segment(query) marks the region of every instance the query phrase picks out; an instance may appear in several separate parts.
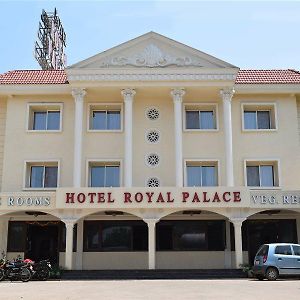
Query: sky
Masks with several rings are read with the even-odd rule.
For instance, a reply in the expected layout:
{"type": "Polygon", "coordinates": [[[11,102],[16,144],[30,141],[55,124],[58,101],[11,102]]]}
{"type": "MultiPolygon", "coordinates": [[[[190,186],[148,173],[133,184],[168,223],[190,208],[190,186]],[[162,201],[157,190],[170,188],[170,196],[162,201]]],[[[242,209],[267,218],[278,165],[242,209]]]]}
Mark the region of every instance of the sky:
{"type": "Polygon", "coordinates": [[[244,69],[282,69],[291,68],[300,70],[300,1],[253,1],[249,2],[245,1],[138,1],[37,1],[6,1],[0,0],[0,73],[17,69],[41,69],[33,56],[34,43],[37,38],[38,26],[42,9],[52,12],[56,6],[67,36],[67,46],[66,50],[68,63],[70,65],[150,31],[154,31],[205,52],[218,58],[244,69]]]}

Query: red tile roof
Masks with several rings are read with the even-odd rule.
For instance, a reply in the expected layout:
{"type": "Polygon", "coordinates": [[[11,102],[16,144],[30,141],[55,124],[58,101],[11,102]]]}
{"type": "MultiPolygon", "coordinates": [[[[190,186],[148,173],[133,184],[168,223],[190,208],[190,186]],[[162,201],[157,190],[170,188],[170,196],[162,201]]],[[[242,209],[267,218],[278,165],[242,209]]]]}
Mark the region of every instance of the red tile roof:
{"type": "Polygon", "coordinates": [[[66,74],[64,70],[13,70],[15,71],[10,71],[1,75],[0,76],[0,84],[64,84],[68,83],[66,74]]]}
{"type": "Polygon", "coordinates": [[[240,70],[236,79],[236,84],[300,84],[300,72],[295,70],[288,69],[286,70],[240,70]]]}
{"type": "MultiPolygon", "coordinates": [[[[14,71],[10,71],[1,75],[0,76],[0,85],[3,84],[68,84],[66,73],[64,70],[16,70],[14,71]]],[[[295,70],[288,69],[286,70],[240,70],[236,79],[236,84],[300,84],[300,72],[295,70]]]]}

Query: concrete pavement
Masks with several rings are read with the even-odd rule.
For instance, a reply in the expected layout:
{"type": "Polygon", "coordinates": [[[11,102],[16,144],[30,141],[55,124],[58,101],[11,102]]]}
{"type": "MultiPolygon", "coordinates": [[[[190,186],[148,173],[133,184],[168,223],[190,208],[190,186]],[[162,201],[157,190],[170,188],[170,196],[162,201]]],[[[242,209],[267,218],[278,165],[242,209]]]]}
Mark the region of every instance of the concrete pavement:
{"type": "Polygon", "coordinates": [[[275,282],[261,281],[250,279],[233,279],[229,280],[133,280],[111,281],[62,281],[30,282],[26,283],[5,281],[0,283],[0,300],[48,300],[52,299],[59,300],[92,300],[96,299],[107,300],[155,300],[153,299],[168,300],[217,299],[225,300],[266,299],[284,299],[288,297],[289,300],[300,299],[300,280],[286,279],[288,280],[279,280],[275,282]]]}

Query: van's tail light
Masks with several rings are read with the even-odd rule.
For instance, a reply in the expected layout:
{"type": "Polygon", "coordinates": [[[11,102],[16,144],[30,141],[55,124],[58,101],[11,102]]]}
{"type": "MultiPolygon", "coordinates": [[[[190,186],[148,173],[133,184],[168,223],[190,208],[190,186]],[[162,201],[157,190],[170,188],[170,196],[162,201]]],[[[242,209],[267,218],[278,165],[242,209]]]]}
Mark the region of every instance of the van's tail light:
{"type": "Polygon", "coordinates": [[[263,257],[263,263],[266,263],[267,259],[267,257],[269,256],[265,255],[263,257]]]}

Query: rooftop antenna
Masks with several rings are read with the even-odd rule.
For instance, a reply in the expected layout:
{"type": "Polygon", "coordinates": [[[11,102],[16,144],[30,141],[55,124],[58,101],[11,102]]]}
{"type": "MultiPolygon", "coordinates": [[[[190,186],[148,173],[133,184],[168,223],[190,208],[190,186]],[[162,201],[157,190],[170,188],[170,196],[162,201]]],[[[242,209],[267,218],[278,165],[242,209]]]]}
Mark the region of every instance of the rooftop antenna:
{"type": "Polygon", "coordinates": [[[65,69],[66,65],[66,56],[65,52],[66,42],[66,35],[60,19],[57,13],[57,9],[55,7],[54,12],[47,12],[42,9],[41,20],[39,23],[39,28],[35,45],[34,55],[39,64],[43,70],[61,70],[65,69]]]}

